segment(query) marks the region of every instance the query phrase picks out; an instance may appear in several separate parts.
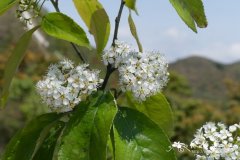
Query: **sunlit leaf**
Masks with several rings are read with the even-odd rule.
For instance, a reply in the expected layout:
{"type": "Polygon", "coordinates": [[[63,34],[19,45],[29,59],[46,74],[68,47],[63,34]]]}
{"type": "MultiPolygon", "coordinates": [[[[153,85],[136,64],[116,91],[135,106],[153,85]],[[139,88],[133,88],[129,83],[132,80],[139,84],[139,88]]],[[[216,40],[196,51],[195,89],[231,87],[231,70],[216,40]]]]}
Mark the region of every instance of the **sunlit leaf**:
{"type": "Polygon", "coordinates": [[[41,26],[44,31],[51,36],[68,41],[78,44],[79,46],[88,47],[89,47],[89,41],[83,29],[75,22],[69,17],[61,13],[56,13],[58,12],[54,13],[50,13],[43,17],[43,19],[41,23],[41,26]]]}
{"type": "Polygon", "coordinates": [[[74,113],[67,125],[63,135],[62,144],[59,148],[58,156],[58,160],[65,160],[69,159],[76,160],[74,159],[81,160],[106,160],[107,144],[108,139],[113,120],[117,111],[113,96],[109,93],[104,93],[100,92],[92,97],[89,103],[83,103],[78,106],[78,110],[74,113]]]}
{"type": "Polygon", "coordinates": [[[31,159],[35,150],[35,148],[39,142],[38,140],[41,139],[45,139],[41,136],[45,136],[46,130],[43,129],[50,129],[50,127],[54,121],[58,120],[61,115],[53,113],[48,113],[50,114],[45,114],[38,117],[30,122],[20,131],[12,138],[10,142],[7,146],[5,153],[3,155],[2,160],[26,160],[31,159]]]}
{"type": "Polygon", "coordinates": [[[152,96],[148,98],[144,101],[139,103],[132,97],[130,93],[127,93],[126,95],[128,103],[130,108],[133,108],[143,113],[153,121],[169,135],[171,135],[171,134],[173,130],[173,115],[171,107],[163,94],[160,93],[156,95],[152,96]]]}
{"type": "Polygon", "coordinates": [[[143,160],[141,159],[148,160],[176,160],[176,158],[173,150],[170,150],[171,144],[168,138],[160,128],[147,117],[143,114],[135,110],[128,108],[123,107],[119,109],[119,110],[114,121],[114,130],[115,156],[115,160],[143,160]]]}
{"type": "Polygon", "coordinates": [[[124,1],[126,6],[131,9],[135,11],[137,14],[136,3],[137,0],[126,0],[124,1]]]}
{"type": "Polygon", "coordinates": [[[0,3],[0,16],[2,14],[10,8],[17,2],[19,1],[17,0],[1,0],[0,3]]]}
{"type": "Polygon", "coordinates": [[[143,50],[141,43],[138,36],[136,27],[131,15],[131,11],[128,18],[128,21],[131,33],[135,39],[136,41],[140,52],[144,51],[143,50]]]}
{"type": "Polygon", "coordinates": [[[171,3],[177,12],[178,14],[182,19],[188,26],[189,27],[195,32],[197,32],[196,26],[195,23],[201,28],[207,27],[207,20],[205,15],[204,10],[203,4],[201,0],[170,0],[171,3]]]}
{"type": "Polygon", "coordinates": [[[4,71],[3,82],[3,89],[1,95],[0,93],[1,97],[0,102],[1,100],[0,107],[1,107],[5,106],[7,101],[9,91],[8,91],[13,78],[24,56],[30,41],[33,33],[40,27],[38,26],[37,26],[27,32],[21,37],[16,45],[16,46],[8,60],[4,71]]]}
{"type": "Polygon", "coordinates": [[[89,31],[94,37],[98,53],[101,53],[105,47],[108,41],[109,36],[110,32],[110,22],[107,14],[103,7],[98,0],[73,0],[73,1],[78,12],[81,17],[85,23],[89,30],[89,31]]]}
{"type": "Polygon", "coordinates": [[[186,1],[186,5],[189,10],[191,14],[191,15],[196,23],[198,27],[203,28],[207,27],[208,23],[205,15],[204,8],[203,4],[201,0],[184,0],[186,1]]]}

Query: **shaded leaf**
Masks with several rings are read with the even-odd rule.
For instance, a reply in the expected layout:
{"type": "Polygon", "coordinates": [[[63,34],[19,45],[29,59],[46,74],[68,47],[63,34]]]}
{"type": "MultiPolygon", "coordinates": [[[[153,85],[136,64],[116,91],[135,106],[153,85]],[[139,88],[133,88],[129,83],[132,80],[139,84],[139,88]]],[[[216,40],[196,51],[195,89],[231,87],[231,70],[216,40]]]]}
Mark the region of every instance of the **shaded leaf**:
{"type": "Polygon", "coordinates": [[[135,39],[136,41],[140,52],[144,51],[143,50],[141,43],[138,36],[136,27],[131,15],[131,11],[129,14],[128,21],[131,33],[135,39]]]}
{"type": "Polygon", "coordinates": [[[113,96],[109,93],[104,93],[100,92],[92,97],[89,103],[81,103],[77,110],[70,119],[69,123],[67,125],[63,135],[62,144],[59,149],[58,156],[58,160],[76,159],[81,160],[105,160],[106,158],[108,135],[109,135],[111,126],[112,126],[113,120],[117,111],[113,96]]]}
{"type": "Polygon", "coordinates": [[[176,158],[173,150],[168,150],[171,144],[168,138],[160,128],[148,118],[143,114],[135,110],[128,108],[123,108],[119,109],[114,121],[114,128],[115,150],[115,160],[140,160],[144,159],[149,160],[176,160],[176,158]]]}
{"type": "Polygon", "coordinates": [[[36,160],[52,160],[54,155],[55,145],[56,147],[57,141],[58,141],[65,123],[60,121],[59,121],[48,131],[48,135],[47,133],[46,137],[39,148],[36,152],[33,158],[31,159],[36,160]]]}
{"type": "Polygon", "coordinates": [[[42,143],[37,140],[41,139],[45,139],[41,136],[45,136],[47,131],[46,130],[43,134],[44,129],[50,129],[49,125],[51,126],[54,121],[58,120],[61,115],[54,113],[48,113],[50,114],[45,114],[38,117],[30,122],[20,131],[12,138],[10,142],[7,146],[5,153],[3,155],[2,160],[26,160],[31,159],[34,153],[36,147],[38,143],[42,143]]]}
{"type": "Polygon", "coordinates": [[[13,78],[18,67],[23,59],[24,56],[30,41],[33,33],[40,27],[38,26],[37,26],[27,32],[21,37],[16,45],[16,46],[8,60],[4,71],[3,82],[3,88],[0,101],[1,101],[0,106],[1,107],[5,106],[6,104],[9,92],[10,91],[8,91],[13,78]]]}
{"type": "Polygon", "coordinates": [[[171,107],[168,102],[164,95],[160,93],[156,95],[150,97],[146,99],[147,100],[140,103],[135,100],[130,93],[127,93],[126,95],[128,103],[130,108],[133,108],[143,113],[153,121],[169,135],[171,135],[171,134],[173,130],[173,115],[171,107]]]}
{"type": "Polygon", "coordinates": [[[73,1],[78,12],[81,17],[85,23],[88,28],[90,33],[94,36],[94,38],[96,45],[98,53],[101,53],[104,49],[108,41],[109,36],[110,32],[110,22],[107,14],[103,7],[98,1],[99,0],[73,0],[73,1]]]}
{"type": "Polygon", "coordinates": [[[188,26],[189,27],[195,32],[197,32],[196,26],[195,23],[201,28],[207,27],[207,20],[205,15],[204,10],[203,4],[201,0],[170,0],[171,3],[177,12],[178,14],[182,19],[188,26]]]}
{"type": "Polygon", "coordinates": [[[19,1],[15,0],[1,0],[0,3],[0,16],[2,14],[10,8],[17,2],[19,1]]]}
{"type": "Polygon", "coordinates": [[[83,29],[75,22],[69,17],[61,13],[56,12],[54,13],[50,13],[43,17],[43,19],[41,23],[41,26],[44,31],[51,36],[68,41],[78,44],[79,46],[88,47],[89,47],[89,41],[83,29]]]}

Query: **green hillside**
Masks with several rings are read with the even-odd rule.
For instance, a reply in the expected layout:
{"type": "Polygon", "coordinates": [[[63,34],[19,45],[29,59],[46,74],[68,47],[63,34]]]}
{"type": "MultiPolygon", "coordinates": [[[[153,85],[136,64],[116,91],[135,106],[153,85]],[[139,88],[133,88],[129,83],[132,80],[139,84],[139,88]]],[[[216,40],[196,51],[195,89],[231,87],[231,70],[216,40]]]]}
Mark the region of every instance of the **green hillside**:
{"type": "Polygon", "coordinates": [[[226,80],[240,81],[240,62],[234,63],[229,65],[225,65],[205,58],[199,57],[193,56],[195,57],[190,57],[185,59],[179,60],[177,62],[170,64],[170,71],[175,72],[185,77],[189,83],[191,90],[192,88],[193,97],[212,101],[212,100],[221,102],[227,100],[226,98],[228,93],[227,92],[226,80]]]}

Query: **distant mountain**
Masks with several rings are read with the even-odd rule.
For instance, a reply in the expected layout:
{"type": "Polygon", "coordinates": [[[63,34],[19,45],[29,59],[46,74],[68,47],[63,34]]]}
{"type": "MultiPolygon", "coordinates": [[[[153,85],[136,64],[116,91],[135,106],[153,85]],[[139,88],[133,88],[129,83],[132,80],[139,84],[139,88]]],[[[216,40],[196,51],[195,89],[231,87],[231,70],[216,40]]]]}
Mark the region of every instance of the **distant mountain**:
{"type": "Polygon", "coordinates": [[[170,65],[170,70],[171,72],[175,72],[184,76],[185,76],[188,81],[193,93],[193,97],[199,98],[217,101],[221,101],[226,99],[227,91],[226,85],[225,82],[226,79],[231,79],[235,81],[240,81],[240,62],[234,63],[229,65],[225,65],[202,57],[198,57],[194,56],[195,57],[190,57],[185,59],[179,60],[171,64],[170,65]]]}

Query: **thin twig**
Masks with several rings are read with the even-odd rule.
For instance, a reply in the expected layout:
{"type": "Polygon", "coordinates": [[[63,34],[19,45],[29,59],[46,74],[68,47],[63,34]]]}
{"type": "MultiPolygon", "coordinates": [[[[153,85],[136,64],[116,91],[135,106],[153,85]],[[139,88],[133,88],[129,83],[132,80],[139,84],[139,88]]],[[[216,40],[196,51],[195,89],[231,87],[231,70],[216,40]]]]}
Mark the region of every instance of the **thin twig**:
{"type": "MultiPolygon", "coordinates": [[[[70,43],[77,54],[80,58],[83,63],[86,63],[86,61],[82,55],[81,54],[79,50],[75,44],[71,42],[70,43]]],[[[58,4],[58,0],[53,1],[55,0],[51,0],[51,4],[52,3],[54,7],[57,12],[61,12],[60,11],[58,4]]]]}
{"type": "Polygon", "coordinates": [[[82,62],[86,63],[86,61],[82,55],[81,54],[77,47],[74,43],[70,42],[75,51],[78,55],[80,58],[82,62]]]}
{"type": "MultiPolygon", "coordinates": [[[[117,40],[119,27],[120,22],[122,13],[124,7],[125,1],[123,0],[121,0],[121,2],[118,14],[115,20],[115,26],[113,40],[112,45],[114,48],[115,44],[115,40],[117,40]]],[[[104,81],[100,89],[103,90],[105,90],[107,84],[111,74],[117,69],[115,68],[110,64],[108,64],[107,69],[106,75],[105,76],[104,81]]]]}
{"type": "Polygon", "coordinates": [[[51,0],[51,4],[52,3],[54,7],[57,12],[60,12],[60,10],[58,6],[58,0],[53,1],[55,0],[51,0]]]}
{"type": "Polygon", "coordinates": [[[113,39],[112,46],[115,46],[115,40],[119,39],[118,38],[118,31],[121,18],[122,12],[124,7],[125,1],[123,0],[121,0],[121,4],[119,10],[118,15],[115,20],[115,26],[113,39]]]}

